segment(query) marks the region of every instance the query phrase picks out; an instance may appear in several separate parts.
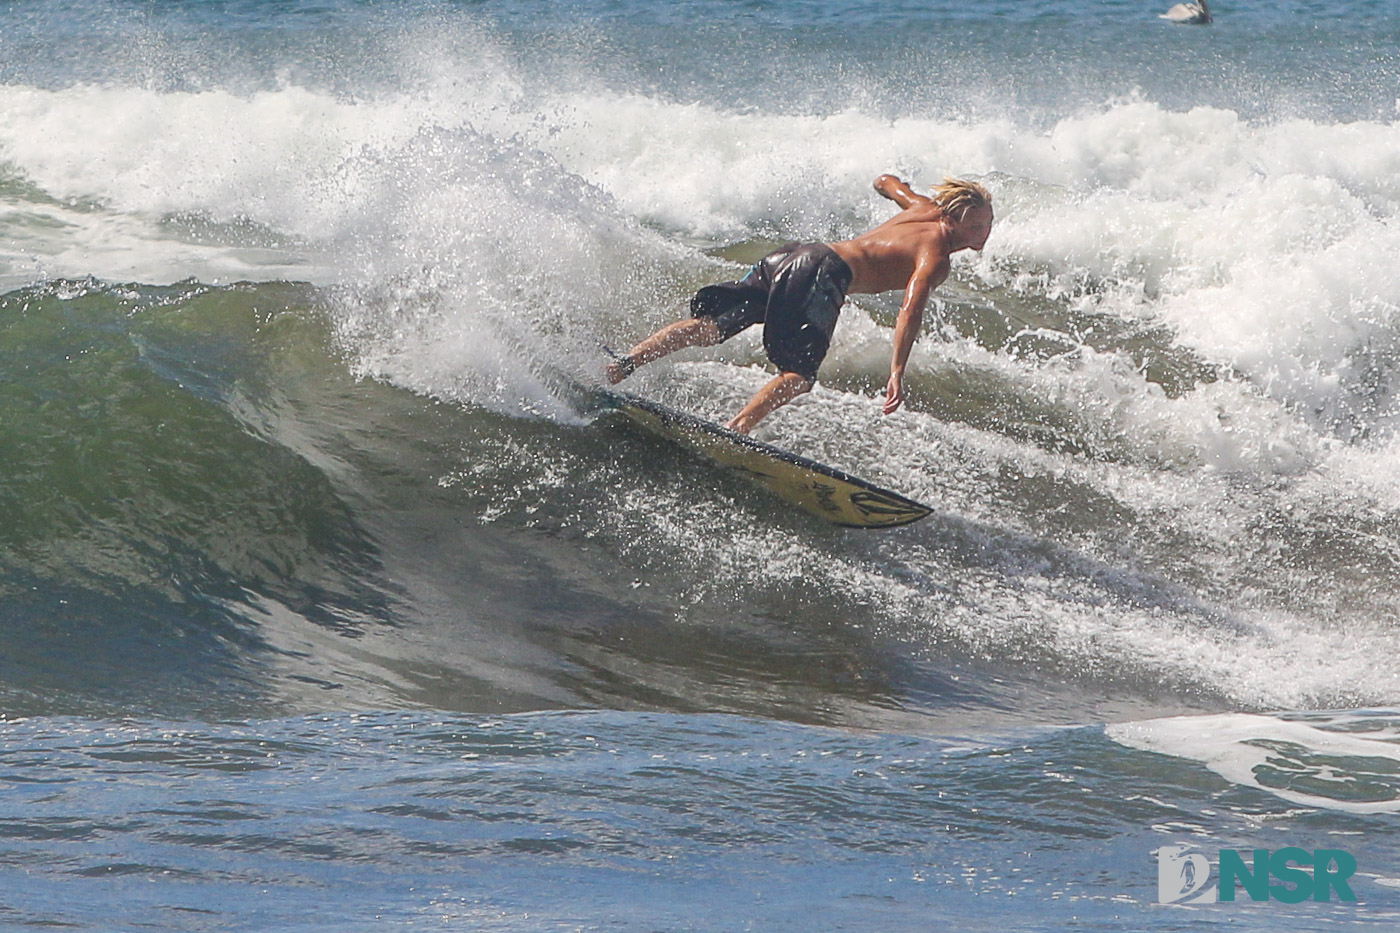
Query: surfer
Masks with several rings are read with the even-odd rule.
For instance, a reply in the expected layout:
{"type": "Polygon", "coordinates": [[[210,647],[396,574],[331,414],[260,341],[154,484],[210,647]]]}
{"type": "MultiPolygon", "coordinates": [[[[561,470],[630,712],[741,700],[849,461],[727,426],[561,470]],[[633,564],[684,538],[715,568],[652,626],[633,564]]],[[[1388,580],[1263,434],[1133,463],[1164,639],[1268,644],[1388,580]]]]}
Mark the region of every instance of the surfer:
{"type": "Polygon", "coordinates": [[[1176,4],[1165,13],[1159,15],[1159,18],[1178,24],[1200,25],[1211,24],[1213,20],[1208,4],[1208,0],[1197,0],[1197,2],[1186,2],[1176,4]]]}
{"type": "Polygon", "coordinates": [[[842,306],[848,293],[876,293],[904,288],[904,295],[895,325],[893,354],[883,410],[887,415],[899,409],[905,398],[905,368],[931,292],[948,278],[951,254],[964,249],[982,250],[994,222],[990,194],[980,184],[948,178],[928,196],[917,194],[900,178],[887,174],[874,180],[875,190],[901,207],[899,214],[853,239],[831,243],[787,244],[758,262],[743,279],[702,287],[691,300],[691,317],[656,331],[607,367],[606,378],[615,385],[638,368],[688,346],[715,346],[756,323],[764,323],[763,347],[780,374],[766,384],[728,424],[729,429],[746,434],[771,412],[812,389],[842,306]]]}

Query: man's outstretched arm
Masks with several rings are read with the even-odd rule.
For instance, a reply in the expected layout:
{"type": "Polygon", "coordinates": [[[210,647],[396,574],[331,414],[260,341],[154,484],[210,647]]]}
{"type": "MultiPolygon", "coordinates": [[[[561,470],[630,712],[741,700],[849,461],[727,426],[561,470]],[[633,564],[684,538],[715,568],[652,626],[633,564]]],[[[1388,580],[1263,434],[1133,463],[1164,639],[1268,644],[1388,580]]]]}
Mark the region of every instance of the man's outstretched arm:
{"type": "Polygon", "coordinates": [[[930,203],[932,199],[914,192],[908,184],[892,174],[883,174],[874,181],[874,189],[883,196],[896,202],[901,209],[906,209],[915,204],[930,203]]]}
{"type": "Polygon", "coordinates": [[[931,254],[921,256],[907,285],[895,328],[890,378],[887,385],[885,402],[883,410],[887,416],[900,408],[904,400],[904,376],[907,362],[921,327],[925,308],[932,291],[948,277],[950,264],[946,257],[939,258],[931,254]]]}

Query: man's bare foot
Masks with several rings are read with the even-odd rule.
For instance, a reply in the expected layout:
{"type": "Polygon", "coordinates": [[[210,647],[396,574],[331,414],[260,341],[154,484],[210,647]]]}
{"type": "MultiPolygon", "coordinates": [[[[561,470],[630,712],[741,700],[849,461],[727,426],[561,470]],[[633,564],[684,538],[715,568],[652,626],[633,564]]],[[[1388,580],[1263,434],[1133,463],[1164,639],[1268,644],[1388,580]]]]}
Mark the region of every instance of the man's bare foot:
{"type": "Polygon", "coordinates": [[[636,364],[632,357],[626,356],[609,363],[605,369],[605,376],[609,384],[616,385],[625,379],[635,371],[636,364]]]}

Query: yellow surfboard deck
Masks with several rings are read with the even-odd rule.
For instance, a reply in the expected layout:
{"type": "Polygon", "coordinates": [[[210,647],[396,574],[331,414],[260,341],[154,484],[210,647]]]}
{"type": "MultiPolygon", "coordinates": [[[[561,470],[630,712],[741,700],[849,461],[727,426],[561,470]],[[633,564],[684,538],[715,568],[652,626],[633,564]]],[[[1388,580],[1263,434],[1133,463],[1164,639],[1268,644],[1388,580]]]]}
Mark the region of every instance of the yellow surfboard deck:
{"type": "Polygon", "coordinates": [[[727,467],[735,469],[792,504],[837,525],[859,528],[888,528],[909,524],[930,515],[932,508],[837,469],[781,449],[656,402],[621,393],[604,391],[607,407],[615,409],[643,427],[727,467]]]}

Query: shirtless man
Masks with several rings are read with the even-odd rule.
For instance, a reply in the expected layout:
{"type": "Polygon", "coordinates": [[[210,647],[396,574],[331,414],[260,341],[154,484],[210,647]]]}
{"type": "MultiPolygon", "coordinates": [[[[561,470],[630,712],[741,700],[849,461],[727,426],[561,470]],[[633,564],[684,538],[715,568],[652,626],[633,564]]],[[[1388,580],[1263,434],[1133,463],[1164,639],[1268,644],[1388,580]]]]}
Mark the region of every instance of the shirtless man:
{"type": "Polygon", "coordinates": [[[627,356],[608,365],[606,376],[615,385],[639,367],[685,347],[718,345],[754,323],[764,323],[764,348],[780,374],[764,386],[727,426],[746,434],[771,412],[812,389],[846,293],[878,293],[903,287],[904,295],[895,327],[891,368],[884,406],[885,415],[895,412],[904,403],[904,372],[930,293],[949,276],[950,254],[965,249],[982,250],[994,220],[990,194],[977,183],[948,179],[929,197],[916,193],[903,181],[889,174],[876,178],[874,189],[903,209],[896,216],[854,239],[828,244],[788,244],[761,260],[742,280],[703,287],[691,301],[692,318],[667,326],[636,345],[627,356]]]}

